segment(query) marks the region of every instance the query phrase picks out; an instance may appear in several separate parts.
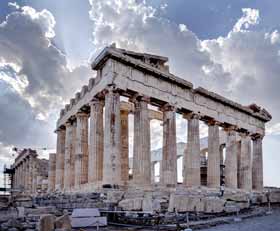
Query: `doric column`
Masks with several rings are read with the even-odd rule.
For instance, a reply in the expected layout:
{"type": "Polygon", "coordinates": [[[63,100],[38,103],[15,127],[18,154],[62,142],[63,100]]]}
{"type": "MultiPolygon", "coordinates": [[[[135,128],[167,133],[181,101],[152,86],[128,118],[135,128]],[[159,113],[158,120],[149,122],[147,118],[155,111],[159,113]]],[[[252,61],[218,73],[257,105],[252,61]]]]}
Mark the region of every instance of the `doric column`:
{"type": "Polygon", "coordinates": [[[207,186],[213,188],[220,187],[220,151],[219,130],[219,124],[214,121],[209,121],[208,126],[208,152],[207,173],[207,186]]]}
{"type": "Polygon", "coordinates": [[[156,162],[154,160],[151,164],[151,183],[153,184],[157,183],[155,181],[155,166],[156,162]]]}
{"type": "Polygon", "coordinates": [[[105,96],[105,118],[104,141],[104,149],[103,172],[103,185],[122,185],[121,176],[121,136],[120,113],[120,96],[118,92],[114,90],[113,85],[107,88],[105,96]]]}
{"type": "Polygon", "coordinates": [[[28,159],[28,189],[29,193],[32,193],[32,176],[33,170],[32,166],[33,168],[32,164],[33,158],[32,160],[32,155],[30,155],[28,159]]]}
{"type": "Polygon", "coordinates": [[[188,130],[187,145],[186,149],[184,153],[184,185],[188,187],[194,187],[199,186],[201,185],[200,164],[200,147],[199,126],[199,116],[196,114],[190,113],[183,116],[188,120],[188,130]]]}
{"type": "Polygon", "coordinates": [[[15,165],[14,170],[15,172],[13,178],[13,188],[14,190],[17,186],[17,169],[15,165]]]}
{"type": "Polygon", "coordinates": [[[259,135],[256,135],[252,137],[253,141],[253,153],[252,172],[252,186],[254,190],[261,191],[263,190],[263,155],[262,144],[263,136],[259,135]]]}
{"type": "Polygon", "coordinates": [[[64,170],[64,188],[65,190],[69,190],[71,185],[71,153],[72,145],[73,127],[71,123],[72,122],[66,122],[65,127],[66,125],[65,143],[65,151],[64,170]]]}
{"type": "Polygon", "coordinates": [[[76,144],[77,122],[75,121],[73,121],[72,126],[73,126],[72,131],[71,143],[70,150],[70,163],[71,167],[70,174],[71,172],[70,183],[70,188],[73,188],[75,185],[75,174],[76,176],[75,167],[75,162],[76,144]]]}
{"type": "Polygon", "coordinates": [[[151,185],[151,168],[150,133],[150,124],[148,106],[148,98],[144,97],[136,97],[132,100],[135,106],[134,119],[134,136],[133,159],[133,182],[138,186],[151,185]]]}
{"type": "Polygon", "coordinates": [[[26,194],[27,188],[27,166],[26,159],[24,159],[23,162],[23,183],[24,191],[26,194]]]}
{"type": "Polygon", "coordinates": [[[231,127],[225,129],[227,137],[226,144],[226,149],[225,168],[225,183],[226,187],[232,188],[235,189],[237,188],[237,144],[236,131],[232,128],[231,127]]]}
{"type": "Polygon", "coordinates": [[[65,129],[64,127],[56,130],[57,136],[56,156],[56,172],[55,185],[55,189],[58,190],[62,190],[64,187],[64,167],[65,149],[65,129]]]}
{"type": "Polygon", "coordinates": [[[37,192],[37,182],[38,170],[37,159],[34,158],[32,163],[33,167],[32,182],[32,186],[33,184],[32,188],[34,189],[32,191],[35,195],[37,192]]]}
{"type": "Polygon", "coordinates": [[[240,143],[240,150],[238,150],[238,188],[248,190],[252,190],[252,166],[251,161],[252,163],[251,152],[251,140],[250,136],[246,133],[240,133],[241,140],[240,143]]]}
{"type": "Polygon", "coordinates": [[[95,99],[90,102],[90,135],[89,154],[89,158],[88,179],[90,183],[102,182],[103,170],[103,161],[104,145],[104,141],[103,118],[103,113],[104,101],[99,99],[95,99]]]}
{"type": "Polygon", "coordinates": [[[128,131],[129,124],[128,119],[129,111],[125,110],[121,110],[120,112],[121,124],[121,177],[122,181],[125,185],[128,183],[129,177],[129,134],[129,129],[128,131]]]}
{"type": "Polygon", "coordinates": [[[175,108],[169,105],[165,105],[161,110],[163,111],[163,142],[162,161],[162,165],[160,169],[161,173],[160,174],[160,181],[162,185],[174,187],[177,185],[177,156],[176,133],[176,113],[175,108]]]}
{"type": "Polygon", "coordinates": [[[33,195],[34,191],[34,185],[33,181],[34,173],[34,162],[35,158],[31,155],[30,156],[30,191],[33,195]]]}
{"type": "Polygon", "coordinates": [[[56,154],[54,153],[50,153],[49,156],[49,160],[48,177],[48,192],[53,192],[55,189],[55,181],[56,165],[56,154]]]}
{"type": "Polygon", "coordinates": [[[87,114],[82,112],[78,112],[76,116],[77,120],[76,132],[75,153],[75,181],[74,183],[75,187],[79,187],[82,184],[86,183],[88,180],[88,116],[87,114]]]}

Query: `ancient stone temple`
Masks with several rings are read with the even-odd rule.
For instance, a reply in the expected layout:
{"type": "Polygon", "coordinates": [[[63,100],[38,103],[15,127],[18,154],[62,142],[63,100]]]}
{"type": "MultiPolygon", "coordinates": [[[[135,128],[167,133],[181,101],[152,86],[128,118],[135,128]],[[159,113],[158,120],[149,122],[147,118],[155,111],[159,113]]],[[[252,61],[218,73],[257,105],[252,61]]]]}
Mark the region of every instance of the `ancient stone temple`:
{"type": "Polygon", "coordinates": [[[39,159],[36,151],[31,149],[22,149],[18,154],[12,167],[14,171],[12,186],[13,189],[28,195],[33,194],[33,195],[46,192],[48,187],[48,160],[44,159],[39,159]]]}
{"type": "Polygon", "coordinates": [[[189,82],[170,73],[167,64],[168,58],[154,55],[129,51],[110,46],[104,49],[94,61],[91,68],[97,72],[96,78],[92,78],[61,111],[57,124],[57,147],[56,156],[51,156],[49,172],[51,189],[64,192],[91,191],[102,188],[152,188],[154,184],[153,162],[151,158],[150,129],[150,121],[156,119],[162,121],[163,131],[163,145],[160,169],[160,186],[168,188],[178,188],[177,180],[176,113],[180,114],[188,122],[186,146],[183,155],[183,184],[179,187],[192,188],[201,186],[201,164],[200,123],[204,122],[208,127],[207,162],[205,185],[210,188],[219,188],[221,184],[221,164],[225,166],[223,170],[226,188],[261,191],[263,187],[263,160],[262,141],[265,134],[265,123],[271,120],[271,115],[264,109],[254,104],[247,106],[243,106],[221,96],[200,87],[196,88],[189,82]],[[132,176],[129,178],[129,164],[128,149],[129,145],[128,132],[129,114],[133,114],[134,118],[132,176]]]}

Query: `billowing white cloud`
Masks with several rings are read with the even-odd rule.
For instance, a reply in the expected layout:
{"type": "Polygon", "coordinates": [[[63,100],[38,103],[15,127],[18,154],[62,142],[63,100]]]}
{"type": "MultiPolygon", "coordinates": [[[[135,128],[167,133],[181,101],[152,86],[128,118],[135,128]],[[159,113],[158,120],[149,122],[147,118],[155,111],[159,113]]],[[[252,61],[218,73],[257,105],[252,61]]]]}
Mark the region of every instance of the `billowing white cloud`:
{"type": "Polygon", "coordinates": [[[225,71],[226,72],[230,73],[231,78],[223,81],[227,89],[226,93],[236,100],[244,104],[248,104],[254,102],[266,108],[272,114],[273,118],[272,124],[276,123],[280,121],[279,101],[279,92],[280,78],[279,74],[280,70],[280,58],[279,54],[280,49],[279,36],[278,31],[266,32],[262,30],[251,30],[250,25],[256,25],[259,20],[259,14],[257,10],[247,9],[243,11],[243,17],[237,22],[232,31],[230,31],[226,37],[220,37],[216,39],[202,41],[202,46],[209,54],[212,61],[222,66],[225,71]],[[241,29],[246,25],[245,29],[241,29]]]}
{"type": "Polygon", "coordinates": [[[31,7],[27,6],[21,7],[14,3],[9,5],[14,9],[0,25],[0,104],[1,108],[0,119],[0,141],[4,146],[37,147],[54,147],[54,136],[55,122],[64,103],[70,99],[81,86],[87,82],[90,75],[90,70],[89,66],[80,66],[70,69],[67,65],[67,57],[55,45],[52,40],[55,35],[55,20],[52,14],[48,10],[37,11],[31,7]]]}
{"type": "Polygon", "coordinates": [[[200,41],[193,32],[190,31],[185,24],[178,25],[161,16],[162,12],[158,13],[163,9],[156,9],[146,4],[145,1],[139,1],[131,0],[127,1],[121,0],[111,0],[107,1],[97,0],[90,0],[92,7],[90,12],[90,16],[93,22],[93,38],[95,46],[99,49],[114,42],[120,47],[135,50],[149,52],[170,57],[170,65],[172,72],[195,83],[201,85],[205,78],[203,66],[211,67],[213,64],[209,58],[208,52],[202,51],[200,41]]]}
{"type": "Polygon", "coordinates": [[[242,9],[243,15],[236,23],[226,36],[211,40],[199,40],[195,34],[187,28],[187,23],[178,25],[170,21],[164,17],[164,12],[160,7],[156,9],[150,6],[144,1],[128,0],[130,1],[118,0],[110,0],[106,1],[96,0],[90,0],[92,7],[90,14],[93,24],[93,33],[94,43],[97,48],[101,48],[113,42],[123,48],[155,53],[169,57],[169,61],[172,72],[192,82],[197,86],[202,86],[233,99],[246,105],[254,102],[266,108],[272,113],[275,123],[280,120],[280,113],[278,109],[278,103],[279,94],[278,87],[280,83],[279,72],[280,67],[279,62],[280,49],[279,35],[278,31],[266,32],[263,30],[257,30],[257,26],[261,23],[259,10],[247,8],[242,9]]]}

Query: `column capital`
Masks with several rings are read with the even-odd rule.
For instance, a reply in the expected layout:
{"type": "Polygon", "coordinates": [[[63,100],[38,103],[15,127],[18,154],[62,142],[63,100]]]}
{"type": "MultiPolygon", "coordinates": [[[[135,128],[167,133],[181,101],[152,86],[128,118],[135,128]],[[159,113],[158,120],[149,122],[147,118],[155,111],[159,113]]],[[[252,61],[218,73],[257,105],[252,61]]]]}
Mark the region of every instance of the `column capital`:
{"type": "Polygon", "coordinates": [[[114,84],[109,84],[111,85],[107,85],[106,89],[105,87],[104,90],[100,93],[99,93],[98,97],[101,97],[105,95],[110,92],[119,93],[120,90],[116,88],[116,85],[114,84]]]}
{"type": "Polygon", "coordinates": [[[262,140],[264,137],[264,135],[257,133],[252,134],[250,135],[252,140],[254,141],[255,140],[260,140],[258,139],[262,140]]]}
{"type": "Polygon", "coordinates": [[[183,118],[188,119],[186,120],[197,119],[199,120],[201,117],[202,116],[198,114],[193,112],[188,112],[190,113],[185,113],[183,114],[183,118]]]}
{"type": "Polygon", "coordinates": [[[245,130],[247,131],[239,131],[238,134],[239,134],[241,138],[245,138],[250,136],[250,135],[249,131],[245,130]]]}
{"type": "Polygon", "coordinates": [[[173,106],[168,103],[165,104],[158,109],[163,112],[166,111],[176,111],[176,110],[175,106],[173,106]]]}
{"type": "Polygon", "coordinates": [[[235,133],[238,129],[237,126],[233,125],[229,125],[224,127],[223,128],[225,132],[230,132],[235,131],[235,133]]]}
{"type": "Polygon", "coordinates": [[[82,111],[78,111],[76,115],[75,114],[76,118],[87,117],[88,117],[88,113],[82,111]]]}
{"type": "Polygon", "coordinates": [[[71,121],[67,121],[65,124],[65,127],[71,127],[72,125],[71,121]]]}
{"type": "Polygon", "coordinates": [[[141,101],[148,103],[150,102],[150,97],[140,94],[136,93],[138,94],[135,94],[128,100],[133,103],[141,101]]]}
{"type": "Polygon", "coordinates": [[[206,125],[211,126],[215,126],[216,125],[220,126],[221,124],[221,123],[213,119],[207,119],[209,120],[205,121],[206,125]]]}
{"type": "Polygon", "coordinates": [[[104,103],[104,99],[102,99],[98,97],[99,98],[95,97],[93,98],[92,99],[89,103],[89,106],[94,106],[98,105],[96,106],[103,105],[104,107],[105,101],[104,103]]]}

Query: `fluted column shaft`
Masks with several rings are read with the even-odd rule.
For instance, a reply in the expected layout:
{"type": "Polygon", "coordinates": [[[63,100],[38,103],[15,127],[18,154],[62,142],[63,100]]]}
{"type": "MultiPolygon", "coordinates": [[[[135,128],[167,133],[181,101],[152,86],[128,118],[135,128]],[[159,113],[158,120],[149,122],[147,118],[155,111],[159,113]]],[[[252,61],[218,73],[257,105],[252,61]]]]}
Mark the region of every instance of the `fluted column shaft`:
{"type": "Polygon", "coordinates": [[[207,173],[207,186],[210,187],[215,188],[220,186],[220,149],[219,132],[219,128],[218,124],[214,122],[211,122],[207,125],[209,125],[208,130],[208,152],[207,173]]]}
{"type": "Polygon", "coordinates": [[[120,96],[118,92],[114,90],[112,86],[107,88],[107,91],[105,97],[105,118],[104,141],[104,149],[103,172],[103,184],[116,185],[122,185],[121,174],[121,137],[120,114],[120,96]]]}
{"type": "Polygon", "coordinates": [[[262,143],[263,137],[261,136],[257,136],[253,137],[253,157],[252,176],[252,186],[254,190],[261,191],[263,190],[263,154],[262,143]]]}
{"type": "Polygon", "coordinates": [[[55,189],[55,181],[56,165],[56,154],[52,153],[49,154],[49,155],[48,178],[48,192],[53,192],[55,189]]]}
{"type": "Polygon", "coordinates": [[[104,145],[103,114],[104,100],[94,99],[90,104],[91,111],[90,112],[90,137],[89,156],[88,179],[91,184],[92,183],[100,182],[102,181],[103,171],[103,163],[104,145]]]}
{"type": "Polygon", "coordinates": [[[243,134],[240,134],[241,138],[240,147],[238,158],[238,188],[248,190],[252,190],[252,171],[251,144],[251,138],[246,134],[241,133],[243,134]]]}
{"type": "Polygon", "coordinates": [[[67,122],[66,125],[65,145],[65,151],[64,170],[64,188],[65,190],[69,190],[71,185],[71,174],[72,176],[71,169],[71,154],[73,143],[72,145],[73,135],[73,127],[70,122],[67,122]]]}
{"type": "Polygon", "coordinates": [[[57,135],[56,162],[56,168],[55,189],[58,190],[62,190],[64,187],[64,168],[65,150],[65,132],[66,134],[65,128],[61,128],[56,131],[57,135]]]}
{"type": "Polygon", "coordinates": [[[82,184],[86,183],[88,179],[88,116],[86,113],[78,112],[76,116],[77,120],[76,133],[75,154],[75,181],[74,183],[75,187],[79,187],[82,184]]]}
{"type": "Polygon", "coordinates": [[[168,105],[169,106],[166,106],[162,109],[163,113],[163,141],[162,164],[160,168],[161,173],[160,174],[160,181],[162,185],[174,187],[177,185],[177,156],[176,133],[176,113],[175,108],[168,105]]]}
{"type": "Polygon", "coordinates": [[[237,144],[236,131],[235,131],[231,129],[227,129],[226,132],[227,136],[226,147],[225,169],[225,183],[226,187],[232,188],[235,189],[237,188],[237,149],[238,145],[237,144]]]}
{"type": "Polygon", "coordinates": [[[121,122],[121,175],[122,181],[125,185],[128,183],[129,177],[129,135],[129,131],[128,129],[129,125],[128,118],[129,112],[125,110],[121,110],[120,114],[121,122]]]}
{"type": "Polygon", "coordinates": [[[33,186],[32,185],[33,189],[32,191],[35,195],[37,192],[37,181],[38,171],[37,167],[38,168],[37,164],[37,160],[35,159],[33,159],[33,171],[32,178],[33,178],[32,182],[33,186]]]}
{"type": "Polygon", "coordinates": [[[187,145],[186,149],[184,153],[184,185],[188,187],[196,187],[201,185],[200,164],[200,147],[199,126],[199,116],[195,114],[189,114],[184,116],[188,121],[188,126],[187,145]]]}
{"type": "Polygon", "coordinates": [[[23,162],[23,181],[24,191],[26,194],[27,186],[27,166],[26,159],[24,159],[23,162]]]}
{"type": "Polygon", "coordinates": [[[148,99],[144,97],[138,97],[133,100],[135,106],[134,119],[134,137],[133,160],[133,182],[138,186],[151,185],[151,168],[150,133],[150,124],[148,106],[148,99]]]}

